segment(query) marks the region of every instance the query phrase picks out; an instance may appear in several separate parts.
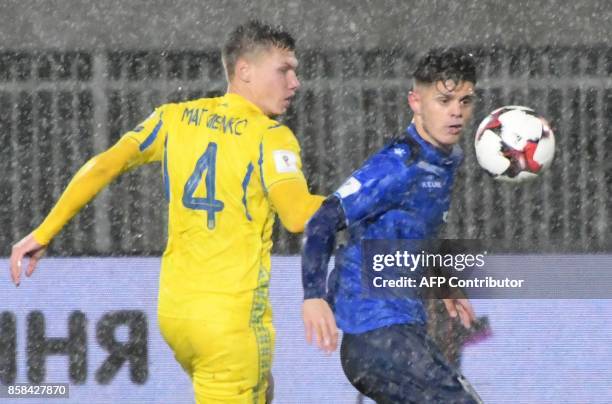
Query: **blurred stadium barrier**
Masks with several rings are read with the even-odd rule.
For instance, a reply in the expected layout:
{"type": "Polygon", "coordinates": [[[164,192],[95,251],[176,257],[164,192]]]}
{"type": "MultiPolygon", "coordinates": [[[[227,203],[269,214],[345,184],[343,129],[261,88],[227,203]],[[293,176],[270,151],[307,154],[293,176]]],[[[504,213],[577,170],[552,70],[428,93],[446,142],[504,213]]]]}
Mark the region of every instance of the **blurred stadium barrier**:
{"type": "MultiPolygon", "coordinates": [[[[532,107],[551,120],[558,144],[556,158],[549,172],[533,183],[516,186],[496,184],[475,165],[471,127],[462,141],[466,155],[445,234],[447,238],[494,238],[506,240],[509,251],[612,252],[610,237],[612,166],[605,155],[612,147],[612,139],[607,133],[612,124],[612,48],[608,47],[518,47],[473,48],[482,68],[478,103],[474,125],[494,108],[509,104],[523,104],[532,107]]],[[[73,173],[87,158],[114,143],[122,133],[134,127],[161,103],[224,93],[225,87],[218,49],[159,52],[152,50],[95,52],[46,50],[42,51],[0,51],[0,201],[0,255],[8,255],[10,245],[42,220],[73,173]]],[[[302,145],[305,172],[314,191],[329,194],[373,151],[406,126],[410,119],[406,99],[415,56],[404,48],[372,49],[306,50],[300,53],[302,89],[284,120],[296,133],[302,145]]],[[[51,248],[54,255],[157,255],[162,252],[165,238],[165,213],[159,167],[147,167],[124,176],[104,192],[63,231],[51,248]]],[[[276,233],[275,253],[297,253],[300,239],[281,230],[276,233]]]]}

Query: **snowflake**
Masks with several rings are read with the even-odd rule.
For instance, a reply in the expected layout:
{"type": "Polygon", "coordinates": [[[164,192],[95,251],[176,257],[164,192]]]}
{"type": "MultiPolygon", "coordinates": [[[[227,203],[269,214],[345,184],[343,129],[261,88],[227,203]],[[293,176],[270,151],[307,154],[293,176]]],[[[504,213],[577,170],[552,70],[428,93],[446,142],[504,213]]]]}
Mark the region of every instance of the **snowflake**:
{"type": "Polygon", "coordinates": [[[394,148],[393,152],[397,155],[401,157],[403,157],[406,153],[406,151],[400,148],[394,148]]]}

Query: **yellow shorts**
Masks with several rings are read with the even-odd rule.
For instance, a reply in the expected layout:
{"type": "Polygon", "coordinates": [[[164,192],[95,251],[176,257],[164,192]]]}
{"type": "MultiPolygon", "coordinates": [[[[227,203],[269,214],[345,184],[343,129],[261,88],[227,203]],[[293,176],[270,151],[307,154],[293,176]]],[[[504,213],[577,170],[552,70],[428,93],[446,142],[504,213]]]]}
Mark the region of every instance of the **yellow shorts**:
{"type": "Polygon", "coordinates": [[[206,296],[206,303],[202,318],[173,318],[159,315],[159,324],[162,335],[175,354],[175,358],[192,379],[196,402],[200,404],[221,403],[244,404],[264,404],[268,377],[271,367],[275,333],[272,323],[272,314],[266,290],[260,289],[240,296],[228,295],[206,296]]]}

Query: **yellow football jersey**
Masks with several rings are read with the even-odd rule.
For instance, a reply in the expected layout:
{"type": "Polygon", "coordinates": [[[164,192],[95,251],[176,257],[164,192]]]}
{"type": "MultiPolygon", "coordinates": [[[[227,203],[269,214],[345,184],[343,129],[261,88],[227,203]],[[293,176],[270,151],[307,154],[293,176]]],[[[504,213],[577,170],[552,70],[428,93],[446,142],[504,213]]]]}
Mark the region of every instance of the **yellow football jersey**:
{"type": "Polygon", "coordinates": [[[139,142],[140,155],[132,165],[161,161],[165,191],[169,211],[168,220],[168,242],[162,261],[159,298],[159,314],[172,317],[193,318],[204,316],[202,312],[208,305],[206,296],[233,295],[252,291],[259,287],[266,287],[269,278],[272,225],[275,216],[266,192],[277,183],[288,179],[305,181],[301,168],[299,145],[291,130],[266,116],[253,104],[237,94],[227,94],[221,97],[203,99],[161,106],[139,126],[125,135],[139,142]]]}

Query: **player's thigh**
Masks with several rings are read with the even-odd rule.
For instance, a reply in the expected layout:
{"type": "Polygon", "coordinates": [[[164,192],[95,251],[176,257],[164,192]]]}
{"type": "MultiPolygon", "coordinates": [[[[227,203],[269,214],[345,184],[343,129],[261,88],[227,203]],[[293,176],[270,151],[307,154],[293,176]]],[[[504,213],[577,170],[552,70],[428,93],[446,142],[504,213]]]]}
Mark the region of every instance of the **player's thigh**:
{"type": "Polygon", "coordinates": [[[424,327],[408,325],[395,325],[356,335],[345,334],[342,344],[341,355],[343,368],[349,380],[360,392],[380,403],[433,403],[442,402],[465,403],[478,403],[478,397],[459,373],[446,362],[439,350],[427,337],[424,327]]]}
{"type": "Polygon", "coordinates": [[[345,333],[342,340],[340,352],[341,362],[343,370],[347,378],[354,387],[364,395],[374,400],[378,403],[383,403],[389,395],[388,390],[392,391],[397,390],[397,386],[395,387],[390,384],[389,373],[391,369],[390,363],[387,358],[388,352],[373,347],[370,340],[376,331],[360,334],[351,334],[345,333]]]}
{"type": "Polygon", "coordinates": [[[222,325],[209,324],[199,338],[192,340],[194,355],[193,366],[193,385],[200,402],[259,402],[263,404],[267,385],[267,379],[271,366],[274,337],[273,328],[261,324],[257,326],[250,326],[239,328],[228,328],[222,325]]]}
{"type": "Polygon", "coordinates": [[[219,403],[236,404],[258,402],[264,404],[268,378],[271,366],[274,338],[274,331],[271,321],[263,321],[266,315],[251,323],[237,324],[229,322],[201,319],[178,319],[158,316],[162,335],[173,351],[177,360],[192,380],[197,403],[219,403]]]}
{"type": "Polygon", "coordinates": [[[171,349],[177,361],[188,375],[192,378],[193,368],[193,361],[195,353],[191,346],[190,337],[185,334],[189,326],[189,320],[162,316],[158,316],[158,321],[161,335],[171,349]]]}

